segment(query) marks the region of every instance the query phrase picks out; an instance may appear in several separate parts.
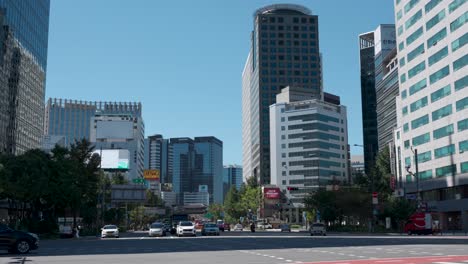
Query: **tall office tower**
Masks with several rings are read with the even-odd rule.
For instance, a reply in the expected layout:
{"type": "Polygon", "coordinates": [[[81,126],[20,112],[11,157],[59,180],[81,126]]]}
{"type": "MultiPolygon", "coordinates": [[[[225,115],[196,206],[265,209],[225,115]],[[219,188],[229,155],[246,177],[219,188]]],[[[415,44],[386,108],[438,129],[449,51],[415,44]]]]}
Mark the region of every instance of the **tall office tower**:
{"type": "Polygon", "coordinates": [[[240,189],[243,182],[242,170],[242,166],[236,165],[225,165],[223,169],[223,181],[228,183],[229,187],[232,186],[236,187],[237,190],[241,190],[240,189]]]}
{"type": "Polygon", "coordinates": [[[349,180],[347,117],[346,107],[316,99],[307,89],[291,87],[282,89],[282,93],[277,95],[277,103],[270,107],[271,145],[272,183],[284,191],[295,207],[303,207],[303,200],[306,195],[321,188],[348,182],[349,180]]]}
{"type": "Polygon", "coordinates": [[[183,204],[184,193],[209,193],[210,204],[211,202],[223,204],[223,186],[222,175],[223,171],[222,158],[222,142],[214,137],[195,137],[193,140],[189,138],[171,138],[169,141],[169,156],[170,154],[169,170],[172,180],[173,191],[179,195],[179,203],[183,204]]]}
{"type": "MultiPolygon", "coordinates": [[[[127,171],[127,179],[131,180],[143,177],[144,159],[144,123],[140,115],[133,115],[129,113],[102,113],[98,111],[90,120],[90,141],[95,145],[95,150],[98,154],[102,154],[102,161],[101,165],[103,169],[108,169],[112,170],[119,169],[123,169],[127,171]],[[122,160],[129,165],[119,165],[122,160]]],[[[141,113],[141,104],[135,104],[131,107],[139,108],[138,113],[141,113]]],[[[118,112],[118,109],[111,110],[118,112]]]]}
{"type": "Polygon", "coordinates": [[[22,1],[8,0],[0,0],[0,56],[0,153],[19,154],[23,153],[29,149],[41,147],[43,131],[42,132],[43,121],[47,59],[50,0],[26,0],[22,1]]]}
{"type": "Polygon", "coordinates": [[[44,128],[44,135],[49,136],[63,136],[65,139],[65,146],[69,146],[77,140],[86,139],[90,140],[91,120],[96,114],[128,114],[135,117],[141,117],[142,113],[141,103],[125,102],[108,102],[86,101],[66,99],[49,98],[46,105],[44,128]]]}
{"type": "Polygon", "coordinates": [[[169,183],[173,181],[168,176],[168,145],[169,141],[168,139],[164,139],[162,135],[156,134],[145,139],[145,149],[144,147],[145,155],[145,164],[144,168],[152,170],[159,170],[160,174],[160,179],[161,183],[169,183]]]}
{"type": "Polygon", "coordinates": [[[276,94],[280,93],[281,89],[288,86],[297,86],[309,90],[317,100],[322,98],[321,64],[320,59],[318,33],[318,17],[311,14],[310,10],[302,6],[285,4],[265,6],[254,13],[254,28],[251,34],[251,42],[250,51],[242,75],[242,110],[243,164],[243,178],[254,176],[262,184],[270,184],[270,147],[269,106],[276,102],[276,94]]]}
{"type": "Polygon", "coordinates": [[[384,76],[383,71],[386,65],[383,65],[383,60],[387,55],[395,46],[395,25],[382,24],[374,31],[359,35],[360,54],[361,92],[363,127],[363,141],[365,170],[368,175],[375,162],[375,158],[379,150],[378,145],[377,105],[376,94],[376,84],[381,83],[384,76]]]}
{"type": "Polygon", "coordinates": [[[401,178],[408,197],[416,197],[419,189],[422,201],[432,211],[438,212],[442,229],[468,230],[468,66],[468,23],[468,3],[464,0],[433,0],[429,1],[405,0],[395,0],[395,15],[398,47],[400,94],[397,98],[397,118],[399,127],[394,134],[400,154],[400,167],[407,168],[397,172],[401,178]]]}

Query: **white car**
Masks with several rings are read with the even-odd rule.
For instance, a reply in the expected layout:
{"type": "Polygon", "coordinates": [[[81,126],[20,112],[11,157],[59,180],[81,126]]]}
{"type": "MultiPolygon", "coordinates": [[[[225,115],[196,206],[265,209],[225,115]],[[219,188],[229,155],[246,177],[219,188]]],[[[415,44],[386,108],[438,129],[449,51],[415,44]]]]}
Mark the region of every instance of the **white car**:
{"type": "Polygon", "coordinates": [[[314,223],[310,228],[310,234],[311,236],[318,235],[326,236],[326,228],[324,224],[320,223],[314,223]]]}
{"type": "Polygon", "coordinates": [[[177,236],[196,236],[196,231],[195,227],[193,223],[188,221],[180,221],[178,225],[176,231],[177,236]]]}
{"type": "Polygon", "coordinates": [[[148,233],[150,237],[155,236],[165,236],[166,234],[164,227],[164,224],[160,223],[152,223],[150,227],[148,233]]]}
{"type": "Polygon", "coordinates": [[[234,227],[233,231],[243,231],[243,227],[242,224],[236,224],[234,227]]]}
{"type": "Polygon", "coordinates": [[[257,228],[262,229],[272,229],[272,225],[268,223],[258,223],[257,228]]]}
{"type": "Polygon", "coordinates": [[[112,237],[119,238],[119,230],[117,226],[113,225],[106,225],[102,228],[101,229],[101,238],[112,237]]]}

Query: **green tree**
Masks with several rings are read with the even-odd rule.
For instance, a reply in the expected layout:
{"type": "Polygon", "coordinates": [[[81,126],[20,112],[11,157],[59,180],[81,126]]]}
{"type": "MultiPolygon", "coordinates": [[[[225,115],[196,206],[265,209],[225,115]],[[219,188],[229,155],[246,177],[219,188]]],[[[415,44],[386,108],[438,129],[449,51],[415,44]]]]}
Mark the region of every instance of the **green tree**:
{"type": "Polygon", "coordinates": [[[243,217],[243,212],[240,205],[240,193],[236,188],[235,186],[231,186],[231,187],[226,195],[224,202],[224,207],[226,215],[227,221],[232,222],[237,222],[242,215],[243,217]]]}
{"type": "Polygon", "coordinates": [[[255,188],[259,187],[259,184],[257,178],[255,176],[251,176],[246,179],[246,183],[247,187],[255,188]]]}
{"type": "Polygon", "coordinates": [[[222,219],[223,218],[222,216],[224,213],[224,209],[223,205],[219,204],[210,204],[208,208],[208,213],[212,215],[212,219],[210,220],[214,221],[218,219],[222,219]]]}

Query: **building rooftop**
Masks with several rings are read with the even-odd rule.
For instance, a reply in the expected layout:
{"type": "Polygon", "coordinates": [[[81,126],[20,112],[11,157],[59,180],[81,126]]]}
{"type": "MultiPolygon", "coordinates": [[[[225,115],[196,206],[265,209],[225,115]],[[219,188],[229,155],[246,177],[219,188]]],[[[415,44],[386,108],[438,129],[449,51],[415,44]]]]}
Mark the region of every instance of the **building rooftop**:
{"type": "Polygon", "coordinates": [[[311,10],[303,6],[294,4],[272,4],[274,5],[269,5],[259,9],[255,11],[254,16],[253,14],[254,18],[259,15],[270,14],[289,14],[308,15],[312,15],[312,14],[311,10]]]}

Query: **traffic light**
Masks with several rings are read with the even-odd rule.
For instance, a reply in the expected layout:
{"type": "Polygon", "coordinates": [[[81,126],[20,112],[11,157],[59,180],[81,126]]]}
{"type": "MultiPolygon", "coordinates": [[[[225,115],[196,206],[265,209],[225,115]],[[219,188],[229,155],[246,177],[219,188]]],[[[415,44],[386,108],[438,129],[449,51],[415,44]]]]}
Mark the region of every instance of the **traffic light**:
{"type": "Polygon", "coordinates": [[[288,186],[287,189],[289,191],[295,191],[300,189],[298,187],[294,187],[288,186]]]}

